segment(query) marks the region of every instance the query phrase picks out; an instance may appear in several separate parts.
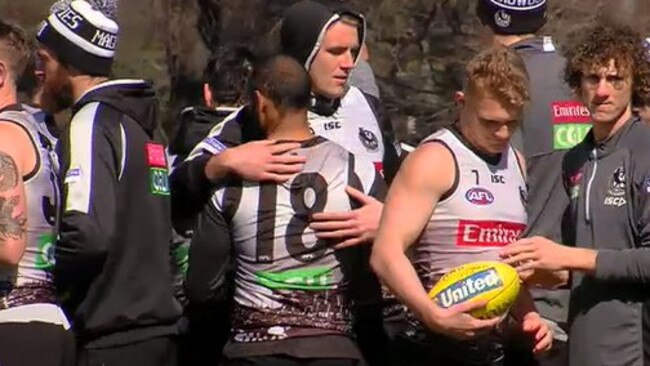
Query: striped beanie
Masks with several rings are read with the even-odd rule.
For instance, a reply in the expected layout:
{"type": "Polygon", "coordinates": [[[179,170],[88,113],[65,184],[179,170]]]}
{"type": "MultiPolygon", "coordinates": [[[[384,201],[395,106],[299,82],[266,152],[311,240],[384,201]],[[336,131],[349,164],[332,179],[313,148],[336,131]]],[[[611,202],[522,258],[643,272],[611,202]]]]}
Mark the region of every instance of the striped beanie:
{"type": "Polygon", "coordinates": [[[496,34],[505,35],[532,34],[538,31],[546,22],[547,0],[478,0],[477,5],[477,14],[483,24],[489,26],[496,34]]]}
{"type": "Polygon", "coordinates": [[[86,74],[96,76],[106,76],[110,75],[116,47],[119,27],[116,22],[91,6],[88,2],[81,0],[74,0],[68,5],[54,11],[42,25],[37,35],[38,41],[52,51],[59,59],[86,74]]]}

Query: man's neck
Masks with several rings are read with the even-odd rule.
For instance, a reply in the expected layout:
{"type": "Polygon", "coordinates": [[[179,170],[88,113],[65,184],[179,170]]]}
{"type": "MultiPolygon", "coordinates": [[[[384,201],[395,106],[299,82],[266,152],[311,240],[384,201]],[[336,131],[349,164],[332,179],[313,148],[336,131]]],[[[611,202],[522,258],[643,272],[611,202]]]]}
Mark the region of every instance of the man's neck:
{"type": "Polygon", "coordinates": [[[594,140],[597,142],[601,142],[607,139],[612,136],[623,127],[628,120],[632,117],[632,113],[631,106],[628,107],[618,118],[611,122],[607,123],[594,123],[593,128],[594,140]]]}
{"type": "Polygon", "coordinates": [[[529,38],[533,38],[536,36],[533,34],[525,34],[521,35],[494,35],[493,38],[493,42],[498,45],[502,45],[508,47],[514,44],[529,38]]]}
{"type": "Polygon", "coordinates": [[[73,76],[71,83],[72,85],[72,95],[75,102],[79,100],[87,91],[98,85],[107,81],[109,79],[106,77],[96,77],[85,75],[73,76]]]}
{"type": "Polygon", "coordinates": [[[15,89],[14,88],[2,87],[4,88],[0,88],[0,110],[5,108],[8,106],[18,103],[17,93],[15,89]]]}
{"type": "Polygon", "coordinates": [[[282,121],[276,124],[275,128],[267,132],[267,138],[275,140],[304,141],[311,139],[313,136],[308,126],[308,122],[306,113],[302,111],[297,112],[286,112],[282,117],[282,121]]]}

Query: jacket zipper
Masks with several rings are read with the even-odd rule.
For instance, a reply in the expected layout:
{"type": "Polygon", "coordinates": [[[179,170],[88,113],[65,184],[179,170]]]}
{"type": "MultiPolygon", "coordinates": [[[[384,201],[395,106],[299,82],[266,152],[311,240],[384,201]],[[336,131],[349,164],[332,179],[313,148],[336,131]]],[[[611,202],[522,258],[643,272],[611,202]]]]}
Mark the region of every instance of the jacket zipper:
{"type": "Polygon", "coordinates": [[[597,154],[597,149],[595,148],[591,151],[591,155],[594,160],[594,165],[587,186],[586,190],[585,207],[585,212],[586,220],[589,224],[591,222],[590,205],[590,197],[592,184],[595,178],[596,173],[598,165],[597,154]]]}

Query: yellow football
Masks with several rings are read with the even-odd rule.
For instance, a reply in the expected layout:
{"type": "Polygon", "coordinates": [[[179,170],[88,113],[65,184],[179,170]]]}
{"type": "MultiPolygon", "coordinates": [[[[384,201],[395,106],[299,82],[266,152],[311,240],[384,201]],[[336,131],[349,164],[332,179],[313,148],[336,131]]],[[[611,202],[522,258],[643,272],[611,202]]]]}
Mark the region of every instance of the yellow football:
{"type": "Polygon", "coordinates": [[[439,306],[446,308],[468,301],[488,301],[483,308],[470,312],[473,316],[484,319],[502,316],[506,314],[517,299],[520,288],[520,282],[516,269],[504,263],[493,261],[480,261],[462,265],[447,272],[429,292],[429,297],[435,300],[439,306]]]}

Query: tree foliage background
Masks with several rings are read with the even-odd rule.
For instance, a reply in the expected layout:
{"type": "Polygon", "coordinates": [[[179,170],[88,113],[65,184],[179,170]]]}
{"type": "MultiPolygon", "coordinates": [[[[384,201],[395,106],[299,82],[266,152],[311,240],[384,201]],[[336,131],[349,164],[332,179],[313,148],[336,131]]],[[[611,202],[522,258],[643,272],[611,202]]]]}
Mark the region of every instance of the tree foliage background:
{"type": "MultiPolygon", "coordinates": [[[[475,0],[322,0],[333,5],[344,5],[363,12],[367,16],[369,27],[368,41],[372,65],[382,92],[382,97],[392,115],[396,129],[402,138],[413,143],[440,125],[451,122],[453,115],[452,94],[459,86],[463,64],[486,42],[487,34],[474,14],[475,0]]],[[[210,53],[218,55],[224,47],[243,44],[255,49],[267,49],[274,45],[273,29],[285,8],[297,0],[122,0],[119,4],[119,19],[121,30],[115,76],[141,77],[153,81],[160,95],[164,128],[171,137],[175,134],[178,111],[185,106],[200,103],[202,69],[210,53]]],[[[553,36],[560,44],[571,31],[594,20],[598,16],[606,16],[630,24],[644,34],[650,34],[650,0],[550,0],[549,21],[542,33],[553,36]]],[[[16,21],[33,30],[45,16],[52,0],[0,0],[0,17],[16,21]]]]}

